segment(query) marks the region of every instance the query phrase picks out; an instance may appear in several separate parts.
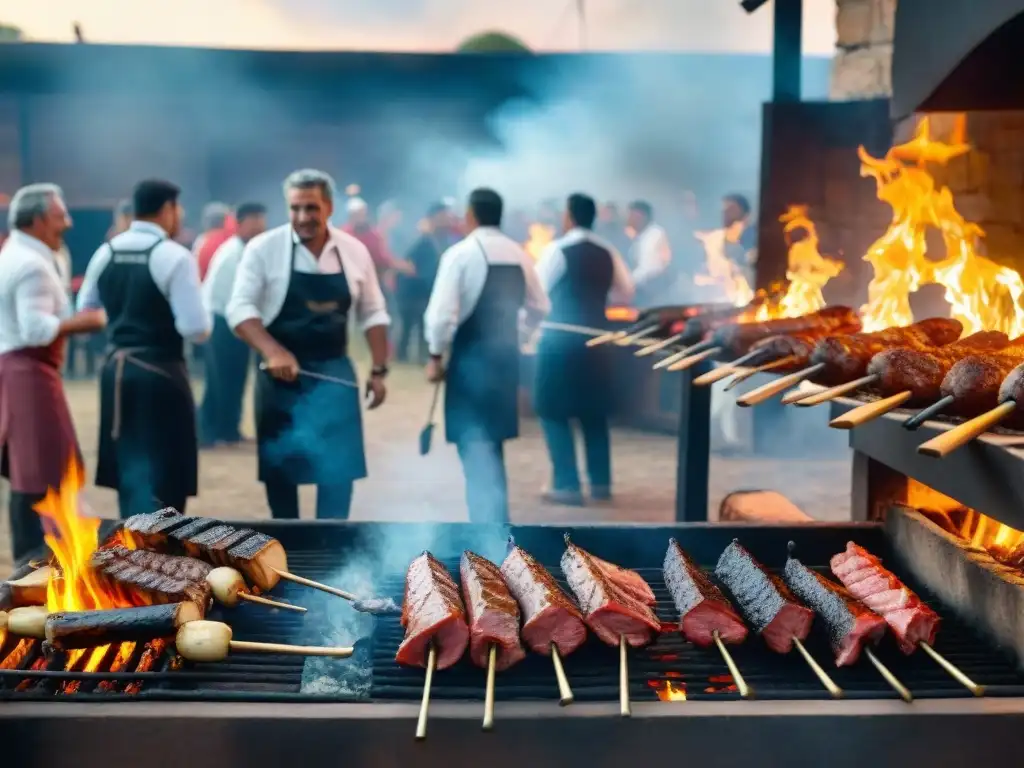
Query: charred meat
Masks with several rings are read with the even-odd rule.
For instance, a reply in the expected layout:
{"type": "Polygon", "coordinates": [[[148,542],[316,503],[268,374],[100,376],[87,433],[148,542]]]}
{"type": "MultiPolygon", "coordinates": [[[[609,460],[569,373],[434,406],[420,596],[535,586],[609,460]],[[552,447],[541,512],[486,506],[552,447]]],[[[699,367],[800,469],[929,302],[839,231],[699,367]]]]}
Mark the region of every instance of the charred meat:
{"type": "Polygon", "coordinates": [[[116,609],[58,613],[50,614],[45,623],[46,644],[49,650],[58,651],[87,648],[125,642],[144,642],[158,638],[173,637],[182,624],[201,619],[202,614],[194,602],[177,603],[116,609]]]}
{"type": "Polygon", "coordinates": [[[96,577],[127,602],[140,606],[188,602],[194,602],[204,614],[211,601],[211,590],[205,579],[205,573],[200,580],[189,579],[183,574],[196,574],[204,564],[188,559],[139,550],[131,551],[119,546],[96,551],[93,555],[90,564],[96,577]]]}

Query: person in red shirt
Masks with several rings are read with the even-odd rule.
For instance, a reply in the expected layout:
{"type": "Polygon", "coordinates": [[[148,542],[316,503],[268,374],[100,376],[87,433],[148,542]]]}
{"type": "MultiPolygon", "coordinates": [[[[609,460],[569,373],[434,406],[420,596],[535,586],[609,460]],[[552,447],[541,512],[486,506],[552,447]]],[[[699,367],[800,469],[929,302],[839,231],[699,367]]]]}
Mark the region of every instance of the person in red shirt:
{"type": "MultiPolygon", "coordinates": [[[[229,211],[220,212],[218,209],[216,219],[211,218],[205,223],[214,225],[198,238],[193,246],[193,252],[197,259],[199,269],[200,279],[204,281],[214,255],[221,246],[237,233],[237,222],[233,214],[229,211]]],[[[204,219],[207,214],[204,210],[204,219]]]]}

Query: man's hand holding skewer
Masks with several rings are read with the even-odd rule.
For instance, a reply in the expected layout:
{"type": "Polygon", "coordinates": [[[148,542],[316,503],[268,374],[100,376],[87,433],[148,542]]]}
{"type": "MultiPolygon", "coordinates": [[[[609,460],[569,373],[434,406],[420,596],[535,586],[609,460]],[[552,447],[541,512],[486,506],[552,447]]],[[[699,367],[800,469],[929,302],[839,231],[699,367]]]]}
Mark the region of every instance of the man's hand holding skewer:
{"type": "Polygon", "coordinates": [[[432,356],[425,367],[427,382],[436,383],[443,381],[445,374],[444,365],[440,356],[432,356]]]}

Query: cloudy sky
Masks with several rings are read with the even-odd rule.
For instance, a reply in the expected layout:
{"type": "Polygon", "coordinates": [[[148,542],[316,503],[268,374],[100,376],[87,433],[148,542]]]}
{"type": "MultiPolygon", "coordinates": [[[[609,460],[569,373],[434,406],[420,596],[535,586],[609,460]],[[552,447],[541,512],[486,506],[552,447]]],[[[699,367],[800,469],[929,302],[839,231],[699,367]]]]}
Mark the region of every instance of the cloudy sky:
{"type": "MultiPolygon", "coordinates": [[[[0,21],[20,26],[29,38],[42,41],[69,41],[74,20],[81,23],[90,42],[294,49],[448,50],[472,32],[494,28],[513,32],[535,49],[576,50],[580,39],[574,12],[577,0],[427,0],[163,0],[159,3],[134,0],[0,0],[0,21]]],[[[771,4],[751,16],[743,12],[737,0],[585,0],[589,48],[749,52],[769,52],[771,44],[771,4]]],[[[835,0],[805,0],[804,49],[809,54],[829,54],[833,51],[835,0]]]]}

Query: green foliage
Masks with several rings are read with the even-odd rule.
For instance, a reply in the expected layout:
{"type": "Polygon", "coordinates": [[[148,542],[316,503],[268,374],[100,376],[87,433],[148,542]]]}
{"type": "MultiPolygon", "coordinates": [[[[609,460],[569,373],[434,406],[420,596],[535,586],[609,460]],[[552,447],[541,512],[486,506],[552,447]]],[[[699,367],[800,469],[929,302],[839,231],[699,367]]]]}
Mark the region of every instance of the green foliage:
{"type": "Polygon", "coordinates": [[[462,42],[456,50],[460,53],[530,53],[530,49],[521,41],[515,37],[506,33],[495,31],[487,31],[473,35],[462,42]]]}

